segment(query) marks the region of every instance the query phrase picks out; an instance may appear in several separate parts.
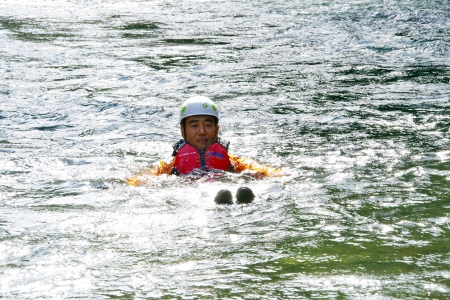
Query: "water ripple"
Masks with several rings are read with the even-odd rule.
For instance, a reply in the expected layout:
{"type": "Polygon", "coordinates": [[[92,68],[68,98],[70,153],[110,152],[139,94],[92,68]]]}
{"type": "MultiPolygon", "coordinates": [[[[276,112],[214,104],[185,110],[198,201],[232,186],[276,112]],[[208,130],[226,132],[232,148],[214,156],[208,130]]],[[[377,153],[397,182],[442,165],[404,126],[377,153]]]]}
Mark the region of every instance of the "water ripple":
{"type": "Polygon", "coordinates": [[[312,1],[185,1],[159,0],[150,2],[109,0],[104,2],[78,1],[1,2],[0,6],[0,177],[0,298],[202,298],[269,299],[302,298],[440,299],[448,295],[449,174],[449,13],[447,1],[338,1],[333,3],[312,1]],[[231,142],[232,153],[284,169],[284,177],[258,180],[234,174],[221,181],[180,179],[172,176],[151,177],[144,187],[131,188],[123,180],[159,160],[170,158],[172,146],[180,137],[177,115],[178,104],[189,95],[204,94],[214,98],[221,110],[221,135],[231,142]],[[257,196],[254,204],[218,207],[212,201],[217,191],[226,187],[234,193],[240,185],[249,185],[257,196]]]}

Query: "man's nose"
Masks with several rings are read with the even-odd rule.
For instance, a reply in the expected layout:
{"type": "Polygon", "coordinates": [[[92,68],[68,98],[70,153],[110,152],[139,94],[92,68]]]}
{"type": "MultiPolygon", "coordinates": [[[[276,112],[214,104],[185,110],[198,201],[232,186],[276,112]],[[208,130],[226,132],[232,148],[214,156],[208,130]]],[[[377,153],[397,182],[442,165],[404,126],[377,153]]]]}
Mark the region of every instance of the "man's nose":
{"type": "Polygon", "coordinates": [[[199,133],[204,134],[206,132],[205,127],[204,125],[200,125],[199,128],[199,133]]]}

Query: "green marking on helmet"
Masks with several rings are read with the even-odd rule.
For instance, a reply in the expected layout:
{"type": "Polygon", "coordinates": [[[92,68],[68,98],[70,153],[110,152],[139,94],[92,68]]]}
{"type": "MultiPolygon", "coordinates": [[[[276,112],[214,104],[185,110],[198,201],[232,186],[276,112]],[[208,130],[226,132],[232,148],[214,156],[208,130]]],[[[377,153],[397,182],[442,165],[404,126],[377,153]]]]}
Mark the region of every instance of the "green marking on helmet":
{"type": "Polygon", "coordinates": [[[183,112],[184,113],[186,109],[186,106],[184,106],[181,108],[181,112],[183,112]]]}
{"type": "Polygon", "coordinates": [[[202,105],[204,109],[208,108],[208,104],[207,103],[203,103],[202,105]]]}
{"type": "Polygon", "coordinates": [[[214,111],[217,111],[217,108],[213,103],[212,107],[214,111]]]}

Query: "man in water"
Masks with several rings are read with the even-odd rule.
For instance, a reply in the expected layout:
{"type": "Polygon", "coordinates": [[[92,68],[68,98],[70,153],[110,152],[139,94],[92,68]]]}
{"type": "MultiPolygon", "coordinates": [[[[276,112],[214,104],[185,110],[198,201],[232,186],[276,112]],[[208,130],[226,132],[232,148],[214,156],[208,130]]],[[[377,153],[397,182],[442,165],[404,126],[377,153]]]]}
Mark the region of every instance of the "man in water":
{"type": "Polygon", "coordinates": [[[220,127],[218,124],[219,120],[219,116],[216,105],[209,98],[201,96],[197,96],[188,99],[182,104],[180,114],[180,129],[183,139],[174,145],[174,151],[173,156],[175,156],[172,173],[177,175],[184,174],[188,174],[195,170],[210,171],[222,170],[223,171],[234,171],[228,155],[228,147],[229,143],[222,143],[218,135],[220,127]]]}
{"type": "MultiPolygon", "coordinates": [[[[173,163],[172,174],[189,174],[195,171],[210,172],[225,171],[234,172],[234,168],[229,156],[228,151],[229,143],[223,143],[218,136],[220,126],[218,125],[219,117],[217,107],[212,100],[203,96],[196,96],[188,99],[182,104],[180,114],[180,129],[183,139],[174,145],[174,149],[173,156],[175,156],[173,163]]],[[[249,203],[253,201],[254,195],[252,191],[247,187],[240,187],[236,194],[237,203],[249,203]]],[[[232,193],[228,190],[220,190],[215,198],[215,202],[221,204],[232,204],[232,193]]]]}
{"type": "MultiPolygon", "coordinates": [[[[263,167],[251,161],[231,155],[228,151],[229,144],[220,140],[218,133],[220,128],[219,123],[219,115],[217,107],[213,101],[206,97],[202,96],[196,96],[190,98],[183,103],[181,107],[179,120],[182,139],[174,145],[173,158],[171,162],[160,161],[154,167],[140,175],[134,176],[126,180],[127,183],[134,186],[145,184],[147,175],[152,175],[156,176],[164,174],[185,175],[204,175],[219,174],[225,172],[232,172],[239,173],[245,171],[250,172],[250,175],[256,178],[262,178],[278,174],[280,170],[268,167],[263,167]]],[[[252,202],[255,196],[249,187],[240,187],[236,194],[236,203],[248,203],[252,202]]],[[[215,199],[215,203],[226,204],[232,204],[232,193],[228,190],[220,190],[215,199]]]]}

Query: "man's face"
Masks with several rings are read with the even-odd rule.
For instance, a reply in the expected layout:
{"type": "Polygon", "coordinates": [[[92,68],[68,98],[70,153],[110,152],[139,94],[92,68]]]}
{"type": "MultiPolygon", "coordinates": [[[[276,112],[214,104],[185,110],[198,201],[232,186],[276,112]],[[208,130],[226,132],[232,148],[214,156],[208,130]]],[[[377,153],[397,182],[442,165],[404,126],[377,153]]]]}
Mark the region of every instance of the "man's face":
{"type": "Polygon", "coordinates": [[[186,118],[186,123],[185,128],[181,126],[181,133],[184,139],[190,144],[198,149],[205,149],[211,145],[215,142],[218,136],[219,126],[215,126],[214,117],[206,115],[200,115],[198,116],[193,116],[186,118]]]}

